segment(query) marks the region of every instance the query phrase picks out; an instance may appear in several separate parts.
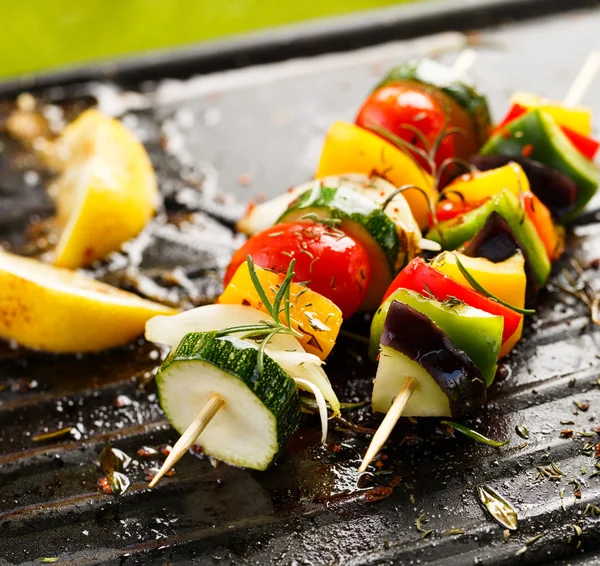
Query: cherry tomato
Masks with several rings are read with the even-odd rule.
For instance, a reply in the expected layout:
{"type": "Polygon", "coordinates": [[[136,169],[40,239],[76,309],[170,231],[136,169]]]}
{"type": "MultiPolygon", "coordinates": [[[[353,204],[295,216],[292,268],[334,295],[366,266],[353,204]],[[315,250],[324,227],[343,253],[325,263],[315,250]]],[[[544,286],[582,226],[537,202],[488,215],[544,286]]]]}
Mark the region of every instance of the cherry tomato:
{"type": "Polygon", "coordinates": [[[250,255],[258,266],[282,273],[286,272],[292,257],[296,260],[294,281],[308,282],[310,288],[331,300],[341,309],[345,319],[356,311],[364,300],[371,275],[370,261],[365,248],[358,242],[346,235],[339,235],[326,226],[309,221],[278,224],[253,236],[234,254],[226,272],[224,284],[228,284],[238,267],[250,255]]]}
{"type": "MultiPolygon", "coordinates": [[[[407,80],[388,84],[373,92],[365,101],[356,118],[356,124],[367,129],[377,125],[419,148],[425,149],[424,144],[411,128],[422,132],[431,147],[441,134],[448,114],[448,121],[446,128],[458,128],[463,132],[445,136],[434,158],[438,168],[446,158],[455,157],[467,159],[479,149],[480,144],[477,139],[472,120],[466,110],[439,89],[414,81],[407,80]]],[[[430,167],[421,157],[416,156],[421,165],[430,172],[430,167]]]]}

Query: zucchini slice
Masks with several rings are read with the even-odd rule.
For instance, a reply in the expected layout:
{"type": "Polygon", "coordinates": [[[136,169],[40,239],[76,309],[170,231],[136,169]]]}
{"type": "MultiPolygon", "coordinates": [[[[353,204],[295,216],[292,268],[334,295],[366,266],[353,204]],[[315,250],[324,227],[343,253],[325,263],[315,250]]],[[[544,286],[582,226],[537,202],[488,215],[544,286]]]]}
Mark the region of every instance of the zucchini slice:
{"type": "Polygon", "coordinates": [[[373,390],[373,411],[387,413],[408,378],[415,378],[417,385],[403,412],[403,416],[449,416],[456,417],[474,410],[486,401],[486,384],[482,374],[465,352],[457,348],[447,335],[426,316],[406,304],[393,301],[389,308],[381,338],[381,353],[373,390]]]}
{"type": "Polygon", "coordinates": [[[205,454],[235,466],[263,470],[269,467],[297,427],[300,419],[300,403],[295,383],[278,364],[266,354],[262,373],[257,367],[258,347],[238,338],[230,336],[218,337],[215,332],[187,334],[177,348],[172,351],[160,368],[156,380],[161,405],[172,426],[182,434],[212,396],[218,393],[226,402],[202,433],[199,442],[205,454]]]}
{"type": "MultiPolygon", "coordinates": [[[[174,350],[188,333],[218,331],[232,326],[255,325],[270,318],[268,314],[248,306],[232,304],[214,304],[200,307],[171,316],[157,316],[149,320],[146,325],[145,338],[153,342],[168,345],[174,350]]],[[[297,339],[289,334],[279,333],[272,337],[264,351],[283,368],[289,376],[310,382],[321,391],[335,415],[340,415],[340,403],[322,366],[322,361],[315,355],[307,353],[297,339]]],[[[299,382],[298,387],[311,393],[311,389],[299,382]]]]}

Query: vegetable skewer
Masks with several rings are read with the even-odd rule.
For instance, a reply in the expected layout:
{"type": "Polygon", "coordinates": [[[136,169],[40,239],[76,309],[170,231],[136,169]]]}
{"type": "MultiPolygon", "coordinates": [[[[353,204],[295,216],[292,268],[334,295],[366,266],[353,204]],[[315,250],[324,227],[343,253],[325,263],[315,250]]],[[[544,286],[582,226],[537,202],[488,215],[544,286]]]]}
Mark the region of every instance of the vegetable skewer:
{"type": "MultiPolygon", "coordinates": [[[[452,242],[447,239],[453,239],[451,221],[446,221],[447,226],[435,225],[433,237],[431,231],[428,235],[450,249],[458,247],[465,240],[472,240],[466,247],[465,252],[474,251],[476,257],[482,253],[485,239],[485,231],[491,229],[490,219],[495,218],[502,221],[509,232],[518,234],[518,240],[526,246],[521,250],[530,261],[528,279],[534,281],[537,277],[539,287],[544,284],[549,272],[549,262],[544,265],[545,255],[541,251],[539,240],[543,241],[548,260],[552,261],[558,257],[562,251],[561,239],[553,235],[554,227],[548,211],[544,213],[545,207],[538,199],[534,206],[532,199],[537,199],[533,194],[528,200],[532,203],[526,207],[527,199],[523,197],[523,182],[522,171],[518,165],[509,162],[507,172],[511,171],[510,166],[512,166],[516,175],[515,179],[509,179],[509,185],[516,179],[518,183],[516,195],[520,200],[520,207],[523,211],[519,220],[516,215],[511,219],[509,211],[510,192],[504,190],[504,203],[493,195],[498,192],[498,188],[507,186],[506,181],[493,187],[491,184],[485,185],[485,179],[481,187],[477,186],[477,178],[473,174],[464,176],[463,185],[454,189],[453,185],[449,186],[450,191],[461,197],[453,200],[464,208],[465,200],[465,189],[472,192],[474,200],[492,197],[487,208],[481,206],[481,217],[487,217],[483,230],[480,221],[476,221],[478,226],[473,225],[472,230],[466,238],[452,242]],[[524,231],[525,210],[530,217],[528,221],[534,226],[535,230],[529,228],[528,232],[524,231]],[[486,196],[476,189],[491,190],[486,196]],[[540,211],[546,215],[543,220],[540,215],[540,211]],[[498,210],[503,215],[504,219],[499,215],[498,210]],[[510,221],[510,227],[504,218],[510,221]],[[547,230],[546,225],[550,226],[547,230]]],[[[410,383],[410,391],[406,393],[407,381],[403,386],[400,393],[389,409],[387,414],[373,438],[358,472],[364,472],[372,460],[383,445],[403,411],[405,410],[417,386],[413,379],[410,383]]],[[[564,106],[573,106],[579,102],[600,67],[600,56],[596,54],[591,54],[578,76],[565,101],[564,106]]],[[[372,332],[371,355],[373,355],[374,346],[373,337],[379,343],[382,330],[382,317],[386,317],[384,329],[390,324],[385,314],[394,307],[395,301],[392,297],[392,304],[388,300],[384,305],[386,310],[378,312],[373,322],[372,332]]],[[[485,294],[490,294],[468,271],[457,256],[455,262],[461,275],[475,290],[485,294]]],[[[460,219],[456,226],[457,230],[469,230],[468,225],[469,208],[464,213],[459,213],[460,219]]],[[[598,184],[594,181],[587,189],[588,193],[582,206],[596,190],[598,184]]],[[[373,408],[376,409],[376,403],[381,403],[376,398],[380,370],[378,376],[375,381],[375,385],[373,393],[373,408]]],[[[501,146],[506,136],[502,134],[495,136],[501,146]]],[[[511,305],[492,295],[498,303],[509,307],[511,305]]],[[[519,308],[513,309],[523,314],[533,312],[519,308]]],[[[380,356],[384,356],[383,339],[381,343],[382,348],[380,356]]],[[[498,245],[500,241],[496,234],[494,242],[498,245]]],[[[393,297],[400,300],[402,296],[396,293],[393,297]]],[[[517,134],[522,135],[519,127],[515,127],[517,134]]],[[[566,153],[568,142],[564,142],[563,147],[566,153]]],[[[555,129],[552,135],[556,138],[557,134],[555,129]]],[[[385,361],[380,359],[380,368],[385,361]]],[[[500,168],[489,173],[500,172],[500,168]]],[[[589,179],[593,176],[590,169],[589,179]]],[[[401,278],[405,270],[397,278],[401,278]]],[[[430,309],[428,315],[433,315],[430,309]]],[[[530,147],[533,151],[534,146],[525,146],[530,147]]],[[[432,292],[427,288],[428,294],[432,292]]],[[[534,110],[533,115],[538,111],[534,110]]],[[[539,140],[540,138],[530,137],[539,140]]],[[[522,153],[527,157],[527,153],[522,153]]]]}
{"type": "Polygon", "coordinates": [[[327,432],[327,412],[325,402],[326,397],[335,413],[339,413],[339,403],[320,367],[321,360],[316,355],[306,353],[297,340],[310,335],[313,346],[323,344],[317,351],[325,357],[328,352],[320,334],[327,334],[334,342],[341,318],[334,305],[316,293],[293,283],[295,260],[291,260],[283,282],[279,275],[256,267],[249,255],[247,261],[238,268],[221,299],[222,304],[203,307],[170,318],[150,320],[147,326],[147,336],[155,341],[172,344],[172,351],[159,370],[157,381],[162,407],[168,415],[173,409],[179,413],[169,417],[182,435],[149,487],[154,486],[202,435],[204,452],[234,464],[263,469],[270,463],[296,426],[299,416],[299,404],[296,386],[315,394],[321,418],[324,442],[327,432]],[[247,437],[251,434],[267,443],[262,457],[255,456],[242,440],[242,429],[247,437]],[[228,315],[237,315],[239,324],[215,330],[222,321],[233,322],[228,315]],[[223,429],[223,435],[213,426],[207,430],[210,421],[218,416],[217,424],[223,429]],[[261,413],[252,423],[248,422],[247,411],[261,413]],[[300,298],[310,301],[310,311],[303,308],[300,298]],[[204,404],[197,416],[192,416],[203,398],[204,404]],[[325,310],[329,312],[324,322],[319,320],[325,310]],[[216,309],[221,316],[221,321],[215,320],[216,309]],[[252,289],[242,290],[246,282],[252,289]],[[255,296],[258,302],[251,308],[255,296]]]}
{"type": "MultiPolygon", "coordinates": [[[[564,230],[554,222],[579,210],[596,190],[595,170],[577,155],[553,116],[535,107],[502,126],[504,134],[489,139],[490,123],[485,98],[457,79],[474,62],[474,53],[466,51],[443,74],[434,62],[414,62],[394,69],[368,99],[354,124],[338,123],[329,131],[316,180],[251,209],[238,227],[252,236],[230,263],[225,290],[219,301],[265,311],[298,337],[306,351],[290,353],[299,359],[308,353],[323,360],[334,345],[342,314],[332,326],[327,315],[322,327],[310,318],[323,298],[308,301],[306,293],[318,291],[341,307],[346,318],[359,308],[372,311],[380,304],[371,328],[370,357],[380,360],[373,390],[373,411],[387,413],[371,442],[359,471],[363,472],[377,454],[401,416],[457,417],[483,405],[500,357],[508,353],[520,337],[525,309],[525,290],[530,303],[547,280],[552,262],[562,254],[564,230]],[[282,299],[276,275],[290,269],[296,261],[306,288],[292,293],[296,301],[291,316],[289,294],[285,309],[273,308],[274,299],[265,296],[266,287],[282,299]],[[529,160],[518,134],[519,152],[506,143],[507,133],[519,132],[524,123],[531,139],[552,158],[549,169],[529,160]],[[474,170],[454,181],[456,165],[468,166],[459,156],[478,149],[485,143],[480,159],[500,161],[487,172],[474,170]],[[407,90],[434,102],[431,116],[442,121],[428,123],[401,95],[407,90]],[[434,249],[461,250],[440,255],[430,265],[415,257],[421,249],[434,249]],[[260,270],[262,287],[254,285],[257,274],[251,263],[241,263],[248,254],[272,271],[260,270]],[[457,139],[467,130],[467,145],[455,140],[442,144],[449,134],[457,139]],[[388,88],[395,94],[388,101],[377,97],[388,88]],[[427,224],[433,225],[425,241],[420,232],[427,224]],[[365,116],[371,112],[377,117],[374,128],[365,116]],[[573,179],[572,168],[582,174],[573,179]]],[[[269,361],[280,362],[297,387],[314,392],[322,419],[326,419],[325,398],[336,411],[327,377],[315,379],[319,361],[308,374],[295,373],[306,361],[293,365],[285,353],[266,344],[274,336],[242,325],[237,331],[218,331],[228,335],[246,333],[235,340],[254,342],[269,361]]],[[[205,415],[186,421],[185,431],[170,465],[196,441],[199,431],[210,432],[205,415]]],[[[225,397],[213,415],[215,424],[230,404],[225,397]]],[[[269,457],[258,463],[242,458],[241,465],[262,469],[269,457]]],[[[589,64],[580,85],[591,81],[589,64]]]]}

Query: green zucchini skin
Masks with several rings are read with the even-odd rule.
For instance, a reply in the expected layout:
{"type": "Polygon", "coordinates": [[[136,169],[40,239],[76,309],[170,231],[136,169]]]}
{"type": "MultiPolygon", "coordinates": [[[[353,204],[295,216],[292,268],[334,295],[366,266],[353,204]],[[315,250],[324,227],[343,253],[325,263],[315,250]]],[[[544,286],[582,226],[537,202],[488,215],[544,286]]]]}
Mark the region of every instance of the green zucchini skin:
{"type": "MultiPolygon", "coordinates": [[[[272,414],[276,421],[278,450],[267,465],[257,469],[265,469],[272,463],[298,426],[301,412],[299,398],[295,381],[274,361],[265,353],[263,371],[260,372],[257,364],[258,346],[232,336],[218,337],[216,332],[188,333],[182,340],[178,347],[173,349],[160,367],[156,379],[160,402],[167,417],[178,408],[169,406],[168,400],[163,395],[163,381],[169,378],[169,371],[176,369],[177,364],[184,362],[204,362],[240,380],[272,414]]],[[[203,378],[199,372],[198,379],[203,378]]]]}
{"type": "Polygon", "coordinates": [[[486,97],[470,85],[454,79],[451,69],[429,59],[409,61],[392,69],[376,87],[374,91],[394,82],[412,80],[436,87],[451,98],[468,112],[472,120],[479,145],[483,144],[488,139],[491,129],[491,119],[486,97]]]}
{"type": "Polygon", "coordinates": [[[315,182],[313,188],[300,195],[290,206],[286,212],[278,219],[277,223],[299,220],[307,214],[314,212],[321,217],[354,222],[364,228],[382,250],[393,272],[399,270],[398,261],[402,246],[394,223],[381,208],[369,199],[348,187],[342,186],[334,188],[321,185],[319,182],[315,182]]]}
{"type": "Polygon", "coordinates": [[[598,170],[594,163],[579,153],[550,115],[539,109],[530,111],[516,120],[510,123],[500,132],[491,137],[481,150],[482,155],[526,156],[564,174],[570,178],[577,184],[578,192],[576,206],[562,218],[562,223],[573,219],[584,207],[594,195],[598,187],[598,170]]]}

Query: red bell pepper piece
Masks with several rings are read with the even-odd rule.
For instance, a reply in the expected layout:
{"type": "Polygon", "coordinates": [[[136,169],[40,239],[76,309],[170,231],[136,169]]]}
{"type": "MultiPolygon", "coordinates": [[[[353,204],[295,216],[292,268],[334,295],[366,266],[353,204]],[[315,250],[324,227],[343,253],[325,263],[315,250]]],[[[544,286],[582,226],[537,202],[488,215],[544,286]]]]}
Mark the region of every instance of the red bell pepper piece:
{"type": "Polygon", "coordinates": [[[454,297],[466,304],[494,315],[503,317],[504,323],[502,343],[511,337],[517,329],[521,320],[521,315],[486,296],[470,288],[466,287],[442,273],[437,271],[420,258],[415,258],[399,273],[387,289],[384,300],[398,288],[405,288],[419,293],[426,297],[431,295],[439,301],[443,301],[450,297],[454,297]]]}
{"type": "MultiPolygon", "coordinates": [[[[586,158],[593,160],[600,146],[600,142],[590,137],[582,135],[566,126],[560,126],[560,127],[571,142],[586,158]]],[[[495,133],[503,129],[508,124],[526,113],[528,110],[524,107],[517,104],[513,104],[504,119],[496,128],[494,132],[495,133]]]]}

